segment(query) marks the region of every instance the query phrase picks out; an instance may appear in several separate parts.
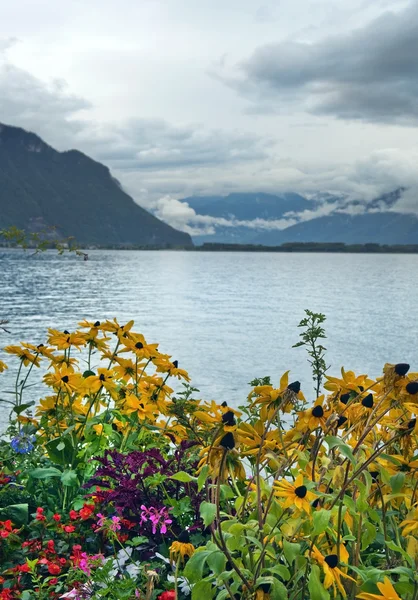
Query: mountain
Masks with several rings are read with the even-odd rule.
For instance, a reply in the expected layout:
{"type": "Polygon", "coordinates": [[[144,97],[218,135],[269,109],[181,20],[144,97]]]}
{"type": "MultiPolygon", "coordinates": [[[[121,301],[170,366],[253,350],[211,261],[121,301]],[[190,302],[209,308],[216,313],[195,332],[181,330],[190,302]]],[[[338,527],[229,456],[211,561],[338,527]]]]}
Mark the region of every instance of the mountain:
{"type": "Polygon", "coordinates": [[[275,246],[290,242],[339,242],[349,244],[377,243],[382,244],[418,244],[418,217],[395,212],[394,208],[406,188],[399,188],[367,202],[367,213],[361,214],[365,206],[364,201],[343,195],[333,195],[326,192],[319,192],[308,199],[298,194],[288,193],[277,195],[257,193],[230,194],[229,196],[214,196],[185,198],[182,202],[187,202],[198,215],[208,215],[214,219],[211,225],[214,233],[194,237],[195,244],[200,244],[208,242],[221,243],[256,244],[275,246]],[[304,211],[323,210],[326,205],[330,205],[334,211],[330,215],[315,218],[311,220],[302,220],[304,211]],[[283,224],[274,222],[290,218],[299,222],[284,229],[279,229],[283,224]],[[259,219],[270,223],[259,223],[259,219]]]}
{"type": "Polygon", "coordinates": [[[112,175],[107,167],[76,150],[58,152],[36,135],[19,128],[0,124],[0,229],[13,226],[33,232],[54,226],[59,237],[75,236],[77,242],[83,244],[138,246],[192,246],[192,241],[188,234],[178,231],[149,213],[134,202],[112,175]]]}
{"type": "Polygon", "coordinates": [[[263,231],[254,221],[258,219],[265,221],[273,221],[281,219],[289,212],[301,212],[312,207],[312,203],[301,195],[294,193],[286,193],[279,195],[263,193],[232,193],[226,196],[198,196],[188,197],[181,200],[195,210],[196,214],[209,216],[215,219],[222,219],[229,223],[222,221],[214,223],[215,234],[199,235],[194,238],[195,243],[200,244],[207,242],[230,243],[251,243],[259,231],[263,231]]]}
{"type": "Polygon", "coordinates": [[[413,215],[409,215],[392,212],[379,212],[351,216],[346,214],[339,213],[314,219],[296,224],[284,230],[264,231],[253,238],[252,243],[274,246],[289,242],[340,242],[348,244],[357,244],[372,243],[392,245],[403,244],[418,244],[418,218],[413,215]]]}

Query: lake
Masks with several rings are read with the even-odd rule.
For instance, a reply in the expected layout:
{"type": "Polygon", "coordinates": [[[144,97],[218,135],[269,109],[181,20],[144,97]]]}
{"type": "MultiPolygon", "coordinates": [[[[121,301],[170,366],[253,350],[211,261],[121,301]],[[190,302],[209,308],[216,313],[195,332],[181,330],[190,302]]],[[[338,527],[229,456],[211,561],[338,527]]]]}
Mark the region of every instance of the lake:
{"type": "MultiPolygon", "coordinates": [[[[250,389],[247,382],[269,374],[275,383],[286,369],[291,369],[291,380],[300,380],[306,396],[311,398],[312,382],[304,348],[291,349],[298,340],[298,324],[306,308],[326,314],[328,359],[331,374],[338,374],[342,366],[373,376],[379,375],[385,362],[408,362],[418,371],[418,255],[237,253],[168,251],[89,251],[89,262],[70,254],[59,256],[54,250],[33,256],[28,251],[0,249],[0,318],[8,319],[9,334],[0,332],[0,347],[23,340],[36,344],[44,342],[48,327],[71,330],[84,318],[95,321],[115,317],[122,323],[134,318],[137,331],[143,332],[149,342],[159,342],[161,351],[171,354],[191,376],[193,385],[201,390],[201,397],[235,405],[243,402],[250,389]]],[[[1,354],[11,368],[0,376],[0,398],[13,386],[17,361],[1,354]]],[[[38,385],[28,393],[37,398],[38,385]]],[[[0,418],[4,426],[6,411],[2,408],[0,418]]]]}

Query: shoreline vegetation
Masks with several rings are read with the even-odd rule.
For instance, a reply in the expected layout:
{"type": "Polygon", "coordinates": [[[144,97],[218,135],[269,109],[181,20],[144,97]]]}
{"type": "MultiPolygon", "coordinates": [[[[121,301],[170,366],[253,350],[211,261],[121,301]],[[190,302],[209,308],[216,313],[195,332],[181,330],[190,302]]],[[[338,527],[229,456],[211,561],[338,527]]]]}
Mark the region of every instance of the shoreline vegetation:
{"type": "Polygon", "coordinates": [[[411,372],[409,363],[386,364],[377,380],[341,368],[341,374],[328,375],[325,346],[325,315],[305,310],[295,348],[305,348],[312,371],[312,383],[293,381],[287,370],[275,383],[267,376],[249,382],[249,394],[238,408],[228,406],[225,398],[204,402],[181,364],[134,330],[134,321],[82,321],[76,331],[48,329],[44,345],[25,342],[4,348],[9,364],[0,361],[0,374],[9,368],[16,372],[16,389],[3,400],[10,411],[9,431],[0,440],[0,600],[287,600],[418,600],[418,425],[418,372],[411,372]],[[31,390],[31,372],[42,368],[46,397],[35,399],[31,390]],[[182,383],[180,393],[171,388],[175,381],[182,383]]]}
{"type": "MultiPolygon", "coordinates": [[[[82,246],[68,245],[59,241],[49,241],[43,244],[42,250],[55,249],[59,243],[63,250],[78,250],[82,251],[95,250],[130,250],[153,251],[166,250],[196,252],[254,252],[277,253],[339,253],[398,254],[418,254],[418,244],[394,245],[382,245],[373,243],[357,244],[334,243],[296,242],[286,243],[279,246],[270,246],[247,244],[213,243],[205,243],[201,245],[190,246],[156,245],[137,246],[133,245],[86,245],[82,246]]],[[[0,248],[22,248],[22,243],[0,242],[0,248]]],[[[39,243],[25,245],[25,249],[39,250],[39,243]]]]}

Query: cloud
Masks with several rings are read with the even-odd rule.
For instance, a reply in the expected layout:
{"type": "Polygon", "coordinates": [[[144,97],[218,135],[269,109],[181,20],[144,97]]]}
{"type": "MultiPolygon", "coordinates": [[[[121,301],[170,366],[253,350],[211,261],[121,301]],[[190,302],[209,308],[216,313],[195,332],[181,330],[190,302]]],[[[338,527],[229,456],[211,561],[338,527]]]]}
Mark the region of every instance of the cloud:
{"type": "Polygon", "coordinates": [[[315,42],[289,40],[258,47],[249,58],[238,64],[231,70],[217,73],[219,78],[251,100],[253,112],[272,112],[303,111],[317,115],[330,115],[340,119],[357,120],[375,123],[394,123],[402,125],[418,125],[418,70],[416,66],[416,58],[418,54],[418,0],[412,0],[405,9],[397,13],[387,12],[360,28],[338,35],[327,37],[315,42]]]}
{"type": "Polygon", "coordinates": [[[155,205],[154,214],[174,227],[195,236],[204,235],[213,235],[218,227],[229,228],[247,228],[251,230],[282,230],[296,223],[296,219],[290,217],[285,219],[266,220],[261,218],[250,220],[239,220],[231,216],[230,219],[197,214],[193,208],[186,202],[177,199],[167,195],[159,199],[155,205]]]}

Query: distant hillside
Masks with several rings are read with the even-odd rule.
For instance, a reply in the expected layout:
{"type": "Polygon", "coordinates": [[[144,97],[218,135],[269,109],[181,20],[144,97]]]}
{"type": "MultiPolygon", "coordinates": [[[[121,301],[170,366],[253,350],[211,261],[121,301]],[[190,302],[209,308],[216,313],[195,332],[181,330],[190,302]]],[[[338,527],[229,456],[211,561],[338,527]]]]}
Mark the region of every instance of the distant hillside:
{"type": "Polygon", "coordinates": [[[104,245],[185,246],[193,245],[190,236],[171,227],[137,205],[112,176],[108,168],[76,150],[59,153],[48,145],[36,135],[21,129],[0,124],[0,229],[14,226],[34,232],[54,225],[62,237],[74,236],[79,243],[104,245]]]}
{"type": "Polygon", "coordinates": [[[418,220],[415,216],[389,212],[381,212],[352,216],[345,214],[336,214],[299,223],[281,231],[267,231],[260,233],[252,239],[253,243],[274,246],[289,242],[318,242],[322,243],[335,242],[341,242],[347,244],[357,244],[372,243],[393,245],[400,244],[418,244],[418,220]]]}

